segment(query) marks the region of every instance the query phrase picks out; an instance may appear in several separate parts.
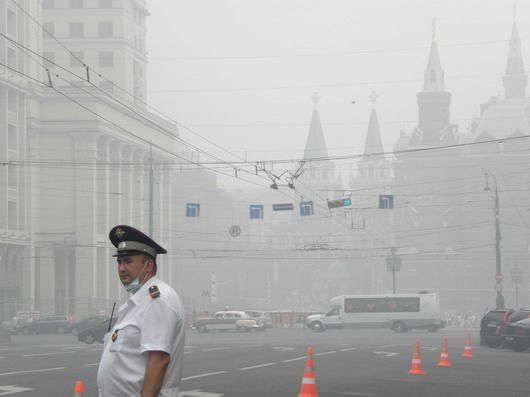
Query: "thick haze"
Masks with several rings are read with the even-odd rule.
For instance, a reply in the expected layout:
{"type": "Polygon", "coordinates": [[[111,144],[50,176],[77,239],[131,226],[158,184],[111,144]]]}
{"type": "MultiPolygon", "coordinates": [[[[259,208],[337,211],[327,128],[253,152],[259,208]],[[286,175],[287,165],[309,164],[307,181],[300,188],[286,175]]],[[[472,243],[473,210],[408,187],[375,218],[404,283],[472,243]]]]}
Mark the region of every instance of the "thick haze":
{"type": "MultiPolygon", "coordinates": [[[[504,73],[513,18],[513,3],[503,0],[446,0],[442,1],[384,0],[367,1],[247,0],[176,1],[150,0],[148,6],[152,14],[148,19],[148,97],[151,104],[197,132],[231,150],[248,153],[249,160],[302,157],[313,105],[309,98],[316,90],[322,97],[319,108],[330,155],[362,152],[371,103],[368,98],[373,89],[380,95],[376,104],[385,148],[390,151],[401,130],[409,130],[417,124],[416,93],[421,90],[432,36],[432,20],[436,17],[436,36],[445,73],[446,90],[452,93],[451,120],[459,125],[460,131],[466,130],[472,117],[478,114],[480,103],[502,93],[502,77],[504,73]]],[[[525,2],[517,5],[517,18],[525,59],[530,63],[530,51],[525,44],[530,34],[530,27],[526,23],[530,10],[525,2]]],[[[187,131],[181,130],[182,137],[212,152],[220,151],[198,140],[187,131]]]]}

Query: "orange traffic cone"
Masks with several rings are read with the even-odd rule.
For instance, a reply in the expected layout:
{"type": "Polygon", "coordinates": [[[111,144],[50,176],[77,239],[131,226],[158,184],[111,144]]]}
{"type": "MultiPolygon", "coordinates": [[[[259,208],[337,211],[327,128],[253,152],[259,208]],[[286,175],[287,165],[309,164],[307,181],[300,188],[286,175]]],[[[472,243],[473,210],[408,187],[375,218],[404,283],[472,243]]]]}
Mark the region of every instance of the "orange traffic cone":
{"type": "Polygon", "coordinates": [[[447,338],[443,336],[442,345],[442,349],[440,359],[437,365],[439,367],[451,367],[451,364],[449,359],[447,343],[447,338]]]}
{"type": "Polygon", "coordinates": [[[462,356],[464,358],[473,358],[473,354],[471,346],[471,334],[468,332],[467,336],[466,341],[465,349],[462,356]]]}
{"type": "Polygon", "coordinates": [[[408,372],[408,374],[415,375],[425,375],[425,373],[421,363],[420,346],[419,339],[417,339],[412,360],[412,364],[408,372]]]}
{"type": "Polygon", "coordinates": [[[75,382],[74,391],[73,397],[82,397],[84,390],[83,382],[80,380],[79,380],[75,382]]]}
{"type": "Polygon", "coordinates": [[[313,350],[310,346],[307,349],[307,356],[304,373],[298,397],[318,397],[314,373],[313,354],[313,350]]]}

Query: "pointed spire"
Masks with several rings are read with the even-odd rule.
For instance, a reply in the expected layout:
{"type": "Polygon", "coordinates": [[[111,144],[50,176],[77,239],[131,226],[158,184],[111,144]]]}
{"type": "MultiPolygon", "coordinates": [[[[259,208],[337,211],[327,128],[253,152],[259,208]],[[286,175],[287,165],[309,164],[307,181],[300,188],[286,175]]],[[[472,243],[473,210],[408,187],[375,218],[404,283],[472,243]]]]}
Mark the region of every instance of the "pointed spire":
{"type": "Polygon", "coordinates": [[[433,18],[432,27],[432,40],[429,58],[427,65],[424,75],[424,92],[444,92],[444,73],[442,69],[436,39],[436,22],[433,18]]]}
{"type": "Polygon", "coordinates": [[[315,108],[313,111],[311,122],[304,152],[304,159],[315,158],[328,158],[328,152],[320,120],[319,113],[317,107],[321,97],[315,92],[311,98],[314,104],[315,108]]]}
{"type": "Polygon", "coordinates": [[[363,156],[368,156],[374,153],[381,153],[384,151],[381,137],[378,119],[377,114],[375,108],[375,102],[378,96],[375,92],[372,92],[369,98],[372,102],[373,106],[371,112],[366,136],[365,145],[363,156]]]}
{"type": "Polygon", "coordinates": [[[525,71],[521,48],[521,42],[518,31],[516,22],[517,16],[517,10],[515,2],[514,5],[514,12],[511,36],[509,44],[509,50],[506,71],[503,80],[505,91],[505,98],[508,99],[523,98],[526,96],[525,91],[526,91],[527,77],[525,71]]]}

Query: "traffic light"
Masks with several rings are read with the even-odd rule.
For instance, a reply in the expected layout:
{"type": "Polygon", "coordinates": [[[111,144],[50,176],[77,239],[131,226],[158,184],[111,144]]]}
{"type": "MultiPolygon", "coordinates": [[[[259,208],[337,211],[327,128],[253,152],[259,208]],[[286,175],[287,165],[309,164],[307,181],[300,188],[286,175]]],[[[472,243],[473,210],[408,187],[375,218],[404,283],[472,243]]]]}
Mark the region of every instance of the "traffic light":
{"type": "Polygon", "coordinates": [[[338,208],[351,205],[351,197],[347,197],[343,198],[334,200],[328,200],[328,207],[330,210],[336,208],[338,208]]]}

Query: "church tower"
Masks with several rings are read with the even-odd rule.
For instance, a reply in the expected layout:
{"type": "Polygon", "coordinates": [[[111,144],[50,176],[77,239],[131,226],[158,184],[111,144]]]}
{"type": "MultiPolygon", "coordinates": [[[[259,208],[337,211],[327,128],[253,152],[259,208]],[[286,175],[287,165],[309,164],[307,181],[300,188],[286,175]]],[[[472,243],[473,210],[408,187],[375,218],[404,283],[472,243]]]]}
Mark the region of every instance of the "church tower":
{"type": "Polygon", "coordinates": [[[433,21],[433,31],[432,42],[427,67],[424,73],[424,86],[423,91],[417,94],[417,101],[419,108],[419,124],[411,140],[412,146],[433,146],[438,144],[443,138],[443,131],[450,125],[450,112],[451,94],[445,91],[444,72],[442,68],[436,40],[435,24],[433,21]]]}
{"type": "Polygon", "coordinates": [[[525,94],[527,83],[527,76],[525,73],[524,63],[521,51],[521,42],[518,31],[516,21],[516,9],[514,5],[514,17],[511,36],[509,46],[509,51],[505,75],[503,78],[504,91],[505,99],[520,99],[525,98],[525,94]]]}

